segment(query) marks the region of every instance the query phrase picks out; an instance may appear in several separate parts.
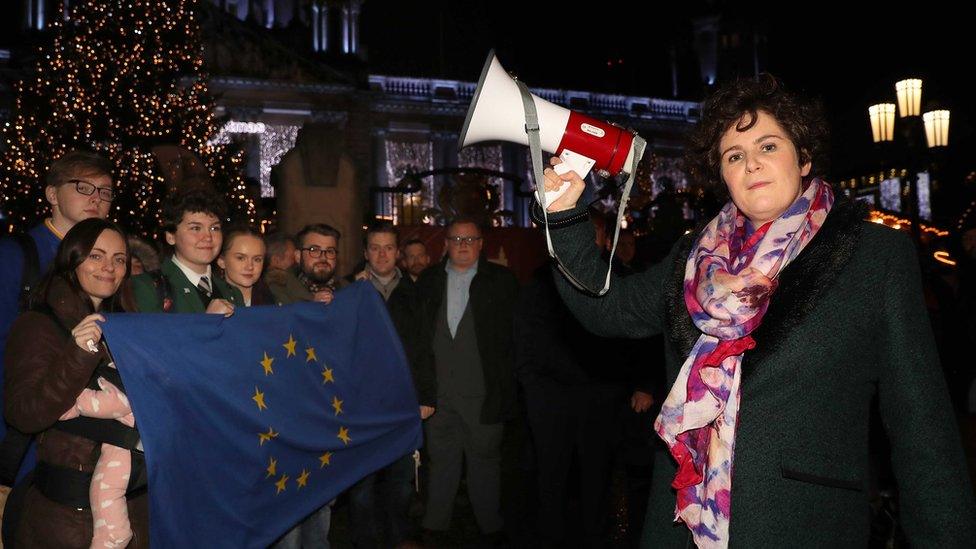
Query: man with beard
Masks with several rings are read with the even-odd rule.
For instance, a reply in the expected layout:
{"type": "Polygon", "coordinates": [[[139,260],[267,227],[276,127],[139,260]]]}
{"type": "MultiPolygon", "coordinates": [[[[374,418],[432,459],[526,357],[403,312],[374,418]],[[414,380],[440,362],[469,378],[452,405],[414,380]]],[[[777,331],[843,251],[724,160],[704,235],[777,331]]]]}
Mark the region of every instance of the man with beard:
{"type": "MultiPolygon", "coordinates": [[[[332,301],[335,291],[345,285],[336,274],[338,258],[339,231],[327,224],[311,224],[304,227],[296,236],[295,240],[298,246],[295,253],[297,276],[291,275],[268,282],[275,299],[283,305],[299,302],[307,302],[314,301],[328,304],[332,301]]],[[[314,512],[294,527],[274,544],[273,549],[296,549],[303,547],[330,548],[328,537],[330,529],[332,504],[334,500],[314,512]]]]}
{"type": "Polygon", "coordinates": [[[312,224],[304,227],[296,236],[298,247],[294,253],[297,271],[297,276],[286,276],[267,281],[270,288],[277,301],[283,304],[307,301],[330,303],[335,292],[346,284],[336,275],[338,256],[339,231],[327,224],[312,224]]]}

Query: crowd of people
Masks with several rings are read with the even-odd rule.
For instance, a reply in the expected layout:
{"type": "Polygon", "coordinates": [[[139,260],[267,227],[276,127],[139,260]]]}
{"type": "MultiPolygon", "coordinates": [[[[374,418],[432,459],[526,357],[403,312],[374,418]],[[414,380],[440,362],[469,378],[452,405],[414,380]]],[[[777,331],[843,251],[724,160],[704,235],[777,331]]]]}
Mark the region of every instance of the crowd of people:
{"type": "MultiPolygon", "coordinates": [[[[604,297],[585,295],[545,265],[522,287],[508,268],[488,261],[482,252],[487,229],[462,216],[447,225],[444,258],[433,262],[422,240],[401,241],[396,226],[380,221],[365,229],[362,263],[344,278],[339,250],[340,232],[325,223],[308,224],[293,236],[227,224],[224,200],[206,189],[169,195],[162,210],[162,243],[142,241],[107,219],[115,193],[110,162],[92,152],[72,151],[50,164],[44,190],[52,215],[25,234],[0,240],[0,340],[5,430],[0,456],[0,480],[13,487],[4,510],[3,541],[9,547],[145,547],[149,543],[146,469],[135,419],[98,324],[108,312],[165,312],[231,315],[240,307],[330,302],[349,284],[365,280],[382,296],[407,358],[424,429],[422,498],[415,496],[415,455],[411,452],[355,483],[339,500],[348,510],[348,542],[355,547],[450,546],[454,506],[463,480],[483,544],[604,547],[609,545],[611,473],[615,463],[625,463],[627,482],[650,491],[629,501],[631,542],[648,546],[726,547],[731,538],[743,546],[864,546],[869,538],[869,410],[877,399],[901,496],[902,529],[911,542],[957,548],[976,539],[976,508],[931,332],[926,326],[920,274],[909,239],[864,220],[864,212],[817,176],[823,152],[822,117],[806,103],[769,79],[734,83],[707,100],[689,152],[697,178],[727,190],[728,204],[708,225],[680,240],[664,260],[644,270],[636,263],[633,233],[625,232],[617,256],[609,258],[605,222],[576,204],[585,184],[572,172],[560,176],[546,169],[547,189],[571,182],[570,191],[549,206],[554,246],[573,271],[595,285],[612,269],[612,290],[604,297]],[[524,499],[526,478],[532,482],[532,510],[524,499]],[[422,519],[410,511],[422,499],[422,519]]],[[[333,500],[298,523],[274,545],[282,548],[329,547],[333,500]]]]}
{"type": "MultiPolygon", "coordinates": [[[[368,280],[385,301],[411,367],[421,420],[425,423],[423,517],[418,525],[409,514],[415,495],[415,458],[411,453],[356,483],[343,498],[348,508],[350,541],[358,548],[410,544],[449,545],[453,506],[463,477],[477,523],[488,544],[507,544],[502,508],[502,449],[505,424],[518,416],[528,417],[538,438],[540,520],[546,539],[557,544],[566,525],[564,509],[573,448],[578,446],[587,536],[599,540],[609,521],[609,473],[612,465],[613,427],[619,405],[631,399],[633,409],[646,413],[653,401],[649,381],[638,378],[638,356],[620,360],[608,372],[594,354],[601,342],[581,329],[556,298],[551,276],[545,270],[523,291],[511,270],[485,260],[483,229],[473,219],[457,218],[447,228],[445,258],[433,264],[423,240],[400,241],[396,226],[378,221],[365,231],[362,265],[346,277],[340,276],[339,231],[326,224],[310,224],[295,234],[264,234],[245,226],[226,225],[224,200],[204,189],[170,195],[162,210],[161,242],[145,242],[107,219],[114,194],[110,163],[95,153],[74,150],[54,162],[48,171],[46,192],[52,215],[26,234],[30,240],[7,238],[0,241],[3,283],[4,453],[10,462],[4,483],[15,486],[4,513],[4,537],[9,547],[34,545],[140,547],[147,543],[146,479],[138,432],[122,384],[102,340],[99,324],[106,312],[164,312],[232,315],[237,307],[315,302],[327,305],[342,288],[355,281],[368,280]],[[560,341],[574,344],[585,355],[548,353],[560,341]],[[122,468],[104,469],[109,462],[123,462],[122,468]],[[524,404],[518,397],[520,381],[525,388],[524,404]]],[[[327,547],[333,500],[282,536],[275,547],[327,547]]],[[[621,257],[633,259],[632,245],[621,257]]]]}

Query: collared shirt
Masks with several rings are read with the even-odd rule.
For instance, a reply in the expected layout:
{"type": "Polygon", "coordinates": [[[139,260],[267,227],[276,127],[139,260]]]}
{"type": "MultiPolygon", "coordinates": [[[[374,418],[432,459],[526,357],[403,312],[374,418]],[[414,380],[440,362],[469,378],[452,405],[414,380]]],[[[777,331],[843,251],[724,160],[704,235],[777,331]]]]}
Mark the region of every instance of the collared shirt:
{"type": "Polygon", "coordinates": [[[172,257],[173,263],[179,268],[193,286],[198,286],[202,277],[207,276],[210,283],[210,287],[214,288],[215,285],[213,276],[211,266],[207,265],[206,272],[201,274],[194,271],[179,260],[175,254],[172,257]]]}
{"type": "Polygon", "coordinates": [[[477,262],[464,272],[456,271],[449,260],[444,267],[447,273],[447,320],[449,329],[452,337],[456,336],[457,328],[468,304],[470,287],[472,281],[477,272],[477,262]]]}
{"type": "Polygon", "coordinates": [[[392,274],[387,277],[382,278],[375,274],[372,270],[368,269],[369,279],[372,284],[381,294],[385,301],[388,301],[393,292],[401,280],[402,275],[399,269],[395,268],[392,274]]]}

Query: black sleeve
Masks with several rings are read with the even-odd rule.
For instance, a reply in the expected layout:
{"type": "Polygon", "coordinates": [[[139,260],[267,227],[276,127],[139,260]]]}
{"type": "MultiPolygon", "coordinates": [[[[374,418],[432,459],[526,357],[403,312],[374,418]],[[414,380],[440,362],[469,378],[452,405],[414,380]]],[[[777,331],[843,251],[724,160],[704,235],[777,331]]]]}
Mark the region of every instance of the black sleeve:
{"type": "MultiPolygon", "coordinates": [[[[663,261],[643,272],[625,277],[612,274],[610,290],[602,297],[590,296],[576,289],[556,270],[557,288],[565,303],[583,326],[592,333],[604,337],[642,338],[661,333],[664,327],[664,285],[669,277],[678,244],[663,261]]],[[[600,258],[600,249],[596,246],[594,229],[590,223],[577,223],[567,227],[551,230],[554,249],[563,263],[576,278],[591,288],[598,289],[603,287],[608,264],[600,258]]],[[[573,210],[565,213],[570,216],[573,210]]]]}

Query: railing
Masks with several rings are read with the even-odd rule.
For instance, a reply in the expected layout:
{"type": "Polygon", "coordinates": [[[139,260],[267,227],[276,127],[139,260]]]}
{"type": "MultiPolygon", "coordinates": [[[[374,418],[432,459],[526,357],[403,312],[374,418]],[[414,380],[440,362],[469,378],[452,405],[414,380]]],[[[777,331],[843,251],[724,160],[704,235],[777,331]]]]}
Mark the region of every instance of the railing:
{"type": "MultiPolygon", "coordinates": [[[[674,119],[693,121],[698,119],[699,103],[647,97],[606,94],[574,90],[563,90],[544,88],[531,88],[532,93],[550,102],[579,109],[628,116],[674,119]]],[[[468,103],[474,94],[476,83],[462,81],[376,75],[369,75],[369,85],[372,90],[407,99],[442,102],[468,103]]]]}

